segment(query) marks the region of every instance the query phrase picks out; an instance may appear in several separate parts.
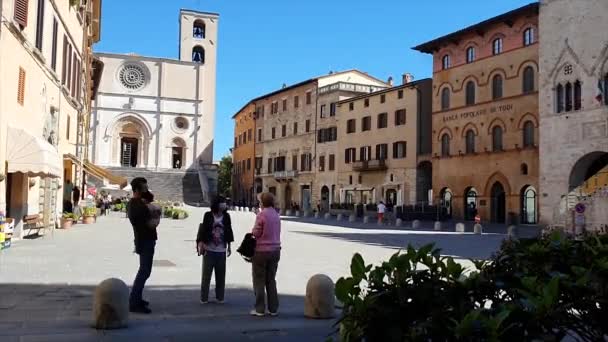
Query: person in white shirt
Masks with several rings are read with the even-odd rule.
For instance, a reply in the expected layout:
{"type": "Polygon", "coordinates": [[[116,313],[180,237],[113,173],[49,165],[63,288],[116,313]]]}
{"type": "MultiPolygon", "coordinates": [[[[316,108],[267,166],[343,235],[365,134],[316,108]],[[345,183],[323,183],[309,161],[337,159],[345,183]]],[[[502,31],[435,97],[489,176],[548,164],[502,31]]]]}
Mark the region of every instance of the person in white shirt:
{"type": "Polygon", "coordinates": [[[380,201],[377,206],[378,214],[378,220],[379,222],[383,222],[384,216],[385,210],[386,212],[386,207],[382,200],[380,201]]]}

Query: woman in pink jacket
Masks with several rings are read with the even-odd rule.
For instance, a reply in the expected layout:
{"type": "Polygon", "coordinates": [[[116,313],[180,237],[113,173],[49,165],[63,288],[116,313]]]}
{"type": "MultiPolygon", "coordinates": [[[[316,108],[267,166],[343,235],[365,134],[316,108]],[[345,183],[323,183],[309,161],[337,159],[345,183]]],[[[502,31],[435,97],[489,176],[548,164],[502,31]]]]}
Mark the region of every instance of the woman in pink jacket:
{"type": "Polygon", "coordinates": [[[255,316],[264,316],[266,312],[265,298],[267,300],[267,305],[268,313],[272,316],[277,316],[279,303],[275,277],[277,271],[280,258],[281,243],[280,239],[281,229],[280,217],[274,207],[274,195],[268,192],[261,193],[260,200],[262,209],[257,215],[255,224],[252,233],[256,239],[256,248],[252,263],[253,285],[256,299],[255,304],[255,309],[250,312],[255,316]]]}

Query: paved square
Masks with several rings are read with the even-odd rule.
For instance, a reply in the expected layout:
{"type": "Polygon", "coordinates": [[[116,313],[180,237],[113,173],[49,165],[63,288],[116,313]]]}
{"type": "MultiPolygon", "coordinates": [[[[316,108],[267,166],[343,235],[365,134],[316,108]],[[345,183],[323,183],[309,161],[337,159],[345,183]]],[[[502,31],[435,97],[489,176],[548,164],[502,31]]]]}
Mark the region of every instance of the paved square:
{"type": "MultiPolygon", "coordinates": [[[[109,277],[120,278],[130,286],[138,265],[137,256],[133,254],[132,229],[124,215],[114,214],[101,218],[93,225],[78,224],[68,231],[58,230],[42,238],[16,242],[11,249],[0,252],[0,341],[132,341],[140,337],[150,341],[199,341],[204,338],[226,341],[324,341],[331,332],[334,321],[307,320],[303,316],[303,299],[307,280],[314,274],[325,273],[335,280],[349,273],[350,259],[355,252],[360,252],[368,263],[379,263],[409,243],[419,245],[435,241],[447,254],[462,258],[485,258],[491,254],[505,237],[501,234],[474,235],[400,229],[365,229],[355,224],[349,228],[332,225],[321,225],[322,220],[283,220],[283,247],[277,279],[281,301],[280,316],[276,318],[256,318],[246,315],[253,304],[250,266],[236,252],[228,259],[226,305],[212,304],[202,306],[198,303],[202,260],[195,252],[195,236],[204,208],[189,208],[191,216],[183,221],[162,219],[153,272],[144,292],[145,298],[150,301],[153,314],[148,316],[132,315],[129,329],[101,332],[91,328],[93,291],[96,284],[109,277]]],[[[237,245],[253,224],[254,213],[231,212],[237,245]]]]}

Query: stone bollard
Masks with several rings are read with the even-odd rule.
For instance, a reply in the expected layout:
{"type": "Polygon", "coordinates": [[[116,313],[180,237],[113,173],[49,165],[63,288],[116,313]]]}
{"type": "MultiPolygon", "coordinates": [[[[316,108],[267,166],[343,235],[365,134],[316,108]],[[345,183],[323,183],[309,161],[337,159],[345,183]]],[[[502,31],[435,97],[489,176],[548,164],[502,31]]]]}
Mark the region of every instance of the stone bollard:
{"type": "Polygon", "coordinates": [[[418,220],[414,220],[412,223],[412,228],[415,229],[420,229],[421,227],[421,222],[418,220]]]}
{"type": "Polygon", "coordinates": [[[477,222],[474,226],[474,234],[482,234],[482,225],[478,223],[477,222]]]}
{"type": "Polygon", "coordinates": [[[285,212],[285,215],[288,216],[292,216],[292,211],[289,209],[288,208],[285,212]]]}
{"type": "Polygon", "coordinates": [[[324,216],[324,219],[327,220],[331,219],[331,215],[330,213],[326,213],[324,216]]]}
{"type": "Polygon", "coordinates": [[[356,222],[356,216],[353,214],[352,213],[349,217],[349,222],[356,222]]]}
{"type": "Polygon", "coordinates": [[[121,279],[111,278],[103,281],[95,288],[93,310],[94,320],[93,327],[97,329],[117,329],[126,327],[128,323],[129,311],[129,288],[121,279]]]}
{"type": "Polygon", "coordinates": [[[300,217],[300,211],[296,210],[295,209],[294,214],[293,216],[298,217],[300,217]]]}
{"type": "Polygon", "coordinates": [[[337,215],[337,221],[342,221],[343,219],[343,214],[341,213],[337,215]]]}
{"type": "Polygon", "coordinates": [[[403,224],[403,223],[402,219],[398,218],[397,218],[395,222],[395,226],[397,227],[401,227],[403,224]]]}
{"type": "Polygon", "coordinates": [[[518,230],[517,226],[513,225],[512,225],[508,227],[508,238],[511,239],[515,240],[518,239],[518,230]]]}
{"type": "Polygon", "coordinates": [[[436,221],[434,224],[434,230],[437,231],[441,231],[442,229],[442,225],[440,221],[436,221]]]}
{"type": "Polygon", "coordinates": [[[363,220],[363,224],[364,222],[365,224],[369,223],[370,218],[368,217],[370,216],[364,216],[363,220]]]}
{"type": "Polygon", "coordinates": [[[304,307],[304,313],[306,318],[321,319],[329,319],[334,317],[335,313],[335,287],[332,279],[325,275],[321,274],[317,274],[310,278],[306,286],[306,291],[304,307]]]}
{"type": "Polygon", "coordinates": [[[314,218],[317,219],[321,218],[320,217],[320,213],[319,212],[315,212],[314,218]]]}
{"type": "Polygon", "coordinates": [[[457,232],[464,233],[465,231],[465,225],[462,223],[457,223],[455,227],[455,231],[457,232]]]}
{"type": "Polygon", "coordinates": [[[307,210],[303,212],[303,216],[304,218],[308,218],[311,217],[311,212],[307,210]]]}

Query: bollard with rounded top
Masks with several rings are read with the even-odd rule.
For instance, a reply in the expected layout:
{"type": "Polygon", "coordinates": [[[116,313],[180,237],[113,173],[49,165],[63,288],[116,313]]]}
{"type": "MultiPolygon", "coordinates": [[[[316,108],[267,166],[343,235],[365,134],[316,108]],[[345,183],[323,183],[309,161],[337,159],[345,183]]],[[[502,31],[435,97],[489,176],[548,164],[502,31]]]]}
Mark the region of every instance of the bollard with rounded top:
{"type": "Polygon", "coordinates": [[[331,215],[330,213],[326,213],[324,216],[324,219],[327,220],[331,219],[331,215]]]}
{"type": "Polygon", "coordinates": [[[335,313],[335,287],[331,278],[322,274],[317,274],[310,278],[306,286],[306,291],[304,307],[304,313],[307,318],[320,319],[329,319],[334,317],[335,313]]]}
{"type": "Polygon", "coordinates": [[[320,213],[319,212],[315,212],[314,218],[319,219],[320,217],[320,213]]]}
{"type": "Polygon", "coordinates": [[[94,297],[93,312],[94,318],[93,327],[97,329],[117,329],[126,327],[128,323],[129,311],[129,288],[121,279],[111,278],[103,281],[99,284],[95,290],[94,297]]]}
{"type": "Polygon", "coordinates": [[[337,216],[337,221],[342,221],[343,219],[343,214],[341,213],[340,212],[337,216]]]}
{"type": "Polygon", "coordinates": [[[397,227],[401,227],[403,223],[402,219],[398,218],[397,218],[395,222],[395,226],[397,227]]]}
{"type": "Polygon", "coordinates": [[[477,222],[474,226],[474,233],[477,234],[482,234],[482,225],[478,223],[477,222]]]}
{"type": "Polygon", "coordinates": [[[442,227],[442,226],[440,221],[436,221],[434,224],[434,230],[437,231],[441,231],[442,227]]]}
{"type": "Polygon", "coordinates": [[[353,214],[352,213],[349,217],[349,222],[355,222],[356,220],[356,216],[353,214]]]}
{"type": "Polygon", "coordinates": [[[285,211],[285,215],[288,216],[292,216],[293,212],[292,214],[292,210],[288,209],[285,211]]]}
{"type": "Polygon", "coordinates": [[[518,239],[518,230],[516,226],[514,225],[512,225],[508,227],[508,238],[511,239],[518,239]]]}
{"type": "Polygon", "coordinates": [[[420,229],[421,227],[421,222],[418,220],[414,220],[412,223],[412,228],[415,229],[420,229]]]}
{"type": "Polygon", "coordinates": [[[464,223],[457,223],[455,227],[455,231],[458,232],[464,233],[465,231],[465,227],[464,223]]]}
{"type": "Polygon", "coordinates": [[[367,224],[367,222],[368,224],[370,220],[369,216],[364,216],[363,223],[367,224]]]}

